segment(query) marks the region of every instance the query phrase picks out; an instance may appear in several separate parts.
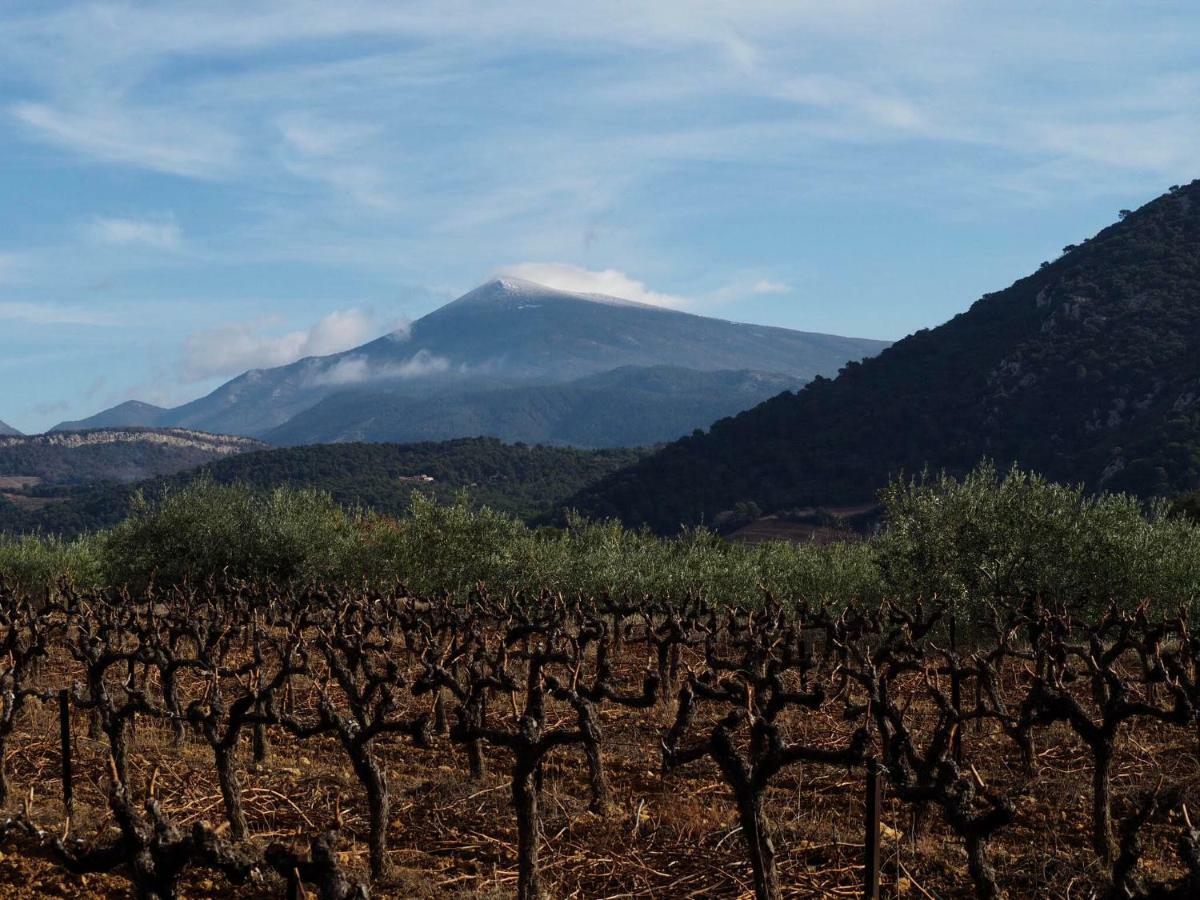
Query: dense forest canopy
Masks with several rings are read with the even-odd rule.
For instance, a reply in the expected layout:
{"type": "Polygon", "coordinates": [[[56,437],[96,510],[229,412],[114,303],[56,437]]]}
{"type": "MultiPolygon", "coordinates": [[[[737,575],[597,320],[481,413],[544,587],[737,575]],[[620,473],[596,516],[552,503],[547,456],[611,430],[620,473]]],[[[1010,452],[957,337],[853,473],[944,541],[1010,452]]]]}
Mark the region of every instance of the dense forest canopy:
{"type": "Polygon", "coordinates": [[[590,482],[636,461],[643,451],[628,449],[594,450],[509,444],[490,438],[473,438],[445,442],[402,445],[357,443],[307,446],[247,453],[214,461],[192,470],[131,485],[107,483],[80,486],[36,488],[6,501],[0,495],[0,534],[39,531],[69,536],[114,525],[129,513],[134,495],[140,492],[151,498],[203,478],[218,484],[240,483],[261,491],[281,487],[317,489],[328,493],[341,506],[369,508],[384,515],[402,516],[415,489],[442,502],[452,501],[460,490],[466,490],[474,502],[520,518],[534,518],[590,482]]]}

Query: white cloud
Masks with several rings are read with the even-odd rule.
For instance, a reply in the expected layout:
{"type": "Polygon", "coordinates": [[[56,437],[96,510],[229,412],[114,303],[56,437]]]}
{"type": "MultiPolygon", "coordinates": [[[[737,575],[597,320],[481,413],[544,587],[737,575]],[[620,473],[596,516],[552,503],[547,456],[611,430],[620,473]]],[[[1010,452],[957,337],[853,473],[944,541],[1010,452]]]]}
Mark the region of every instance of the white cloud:
{"type": "Polygon", "coordinates": [[[182,377],[187,381],[199,381],[210,377],[235,375],[250,369],[282,366],[308,356],[323,356],[350,349],[367,341],[380,331],[380,323],[373,314],[356,309],[334,311],[305,331],[293,331],[277,335],[268,333],[274,320],[262,318],[250,321],[230,323],[195,333],[185,339],[182,377]]]}
{"type": "Polygon", "coordinates": [[[422,348],[410,358],[400,363],[381,365],[374,364],[365,357],[349,357],[338,361],[331,367],[315,375],[310,382],[315,385],[346,385],[394,379],[410,379],[445,373],[452,367],[448,358],[435,355],[422,348]]]}
{"type": "Polygon", "coordinates": [[[97,107],[81,111],[28,102],[14,105],[10,111],[18,120],[48,141],[80,154],[109,162],[121,163],[178,175],[212,178],[227,174],[233,168],[236,140],[209,119],[171,109],[128,109],[97,107]]]}
{"type": "Polygon", "coordinates": [[[690,306],[692,302],[689,298],[651,290],[642,282],[616,269],[592,270],[568,263],[553,263],[524,262],[499,268],[494,274],[502,276],[506,275],[531,281],[559,290],[580,293],[602,294],[656,306],[678,309],[690,306]]]}
{"type": "Polygon", "coordinates": [[[751,288],[752,293],[760,295],[784,294],[792,292],[791,286],[784,282],[767,279],[761,279],[754,284],[751,288]]]}
{"type": "Polygon", "coordinates": [[[289,114],[279,118],[276,123],[284,144],[284,166],[291,174],[324,184],[337,196],[343,197],[362,207],[383,211],[395,210],[396,203],[388,187],[388,179],[381,169],[364,161],[380,157],[367,143],[380,130],[377,126],[348,121],[317,118],[309,114],[289,114]]]}
{"type": "Polygon", "coordinates": [[[34,325],[76,325],[99,326],[116,324],[111,316],[78,306],[49,303],[36,303],[17,301],[0,301],[0,320],[16,321],[34,325]]]}
{"type": "Polygon", "coordinates": [[[169,250],[177,249],[181,244],[181,234],[177,225],[170,220],[135,219],[131,218],[97,218],[88,225],[86,230],[88,235],[92,240],[102,243],[122,245],[143,245],[158,249],[169,250]]]}
{"type": "Polygon", "coordinates": [[[279,117],[277,123],[280,133],[288,147],[307,156],[330,156],[356,149],[379,131],[378,126],[349,122],[318,119],[310,114],[290,114],[279,117]]]}

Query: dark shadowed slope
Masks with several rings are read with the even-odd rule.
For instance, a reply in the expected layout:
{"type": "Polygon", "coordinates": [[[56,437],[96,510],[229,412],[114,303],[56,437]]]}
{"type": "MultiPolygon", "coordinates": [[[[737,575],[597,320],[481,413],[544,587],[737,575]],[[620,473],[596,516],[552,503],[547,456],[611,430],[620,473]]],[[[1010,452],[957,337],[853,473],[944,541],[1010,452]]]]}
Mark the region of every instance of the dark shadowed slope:
{"type": "Polygon", "coordinates": [[[793,506],[854,502],[869,498],[894,472],[917,472],[926,465],[962,471],[987,454],[1002,464],[1015,460],[1055,478],[1144,495],[1176,493],[1200,485],[1200,181],[1160,197],[1007,289],[984,297],[945,325],[913,334],[871,360],[847,366],[835,380],[822,379],[713,426],[707,435],[685,438],[574,497],[573,503],[589,513],[668,530],[712,516],[742,500],[755,500],[765,512],[793,506]]]}
{"type": "Polygon", "coordinates": [[[441,440],[484,435],[504,440],[585,447],[636,446],[664,443],[800,385],[800,380],[789,376],[740,371],[705,372],[666,366],[662,367],[627,367],[561,384],[450,392],[434,397],[364,391],[335,394],[263,436],[271,444],[289,445],[319,442],[368,441],[406,442],[441,440]]]}

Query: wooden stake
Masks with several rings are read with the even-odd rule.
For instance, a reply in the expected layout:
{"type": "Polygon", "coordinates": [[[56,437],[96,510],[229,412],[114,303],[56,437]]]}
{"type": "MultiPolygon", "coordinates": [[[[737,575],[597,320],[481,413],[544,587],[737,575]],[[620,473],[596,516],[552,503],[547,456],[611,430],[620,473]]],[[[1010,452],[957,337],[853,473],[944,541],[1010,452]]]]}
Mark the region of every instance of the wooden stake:
{"type": "Polygon", "coordinates": [[[878,761],[873,757],[867,761],[865,804],[864,879],[864,900],[878,900],[880,887],[880,843],[881,781],[878,761]]]}

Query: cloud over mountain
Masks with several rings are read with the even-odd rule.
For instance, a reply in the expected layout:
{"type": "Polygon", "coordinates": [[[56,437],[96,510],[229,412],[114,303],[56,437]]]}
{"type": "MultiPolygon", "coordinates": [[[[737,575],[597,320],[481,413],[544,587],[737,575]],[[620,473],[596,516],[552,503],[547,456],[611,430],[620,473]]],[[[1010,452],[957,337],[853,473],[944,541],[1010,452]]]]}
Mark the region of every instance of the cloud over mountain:
{"type": "Polygon", "coordinates": [[[500,268],[495,274],[499,276],[509,276],[533,282],[561,291],[584,294],[599,294],[672,309],[683,309],[692,305],[692,301],[685,297],[650,290],[643,282],[615,269],[591,270],[572,264],[557,262],[525,262],[500,268]]]}
{"type": "Polygon", "coordinates": [[[270,327],[276,323],[268,318],[229,323],[194,333],[185,340],[180,374],[185,380],[193,382],[216,376],[234,375],[247,370],[283,366],[305,357],[331,355],[359,345],[378,334],[381,328],[380,320],[369,311],[352,308],[332,312],[304,331],[293,331],[282,334],[270,334],[270,327]]]}

